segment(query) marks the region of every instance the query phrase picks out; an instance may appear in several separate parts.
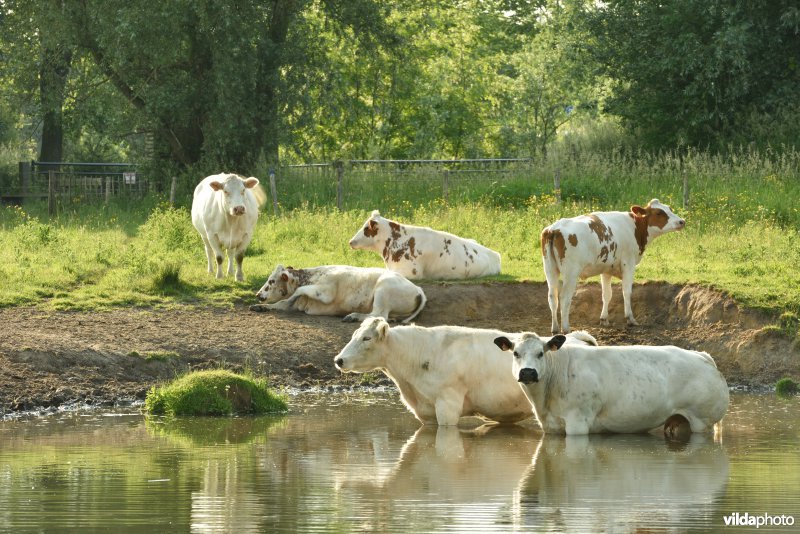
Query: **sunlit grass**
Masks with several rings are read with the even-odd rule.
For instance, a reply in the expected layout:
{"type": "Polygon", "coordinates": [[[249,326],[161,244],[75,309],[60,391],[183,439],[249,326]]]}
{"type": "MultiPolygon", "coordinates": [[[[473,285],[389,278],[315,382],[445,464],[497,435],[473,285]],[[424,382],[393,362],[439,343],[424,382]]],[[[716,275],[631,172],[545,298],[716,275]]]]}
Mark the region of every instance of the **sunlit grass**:
{"type": "Polygon", "coordinates": [[[49,218],[43,206],[0,209],[0,246],[6,253],[0,264],[0,306],[33,305],[54,309],[90,310],[126,306],[170,306],[181,303],[229,307],[239,302],[249,302],[277,264],[299,268],[327,264],[383,266],[381,257],[373,252],[350,250],[348,240],[359,230],[373,208],[400,222],[442,229],[475,240],[501,253],[503,274],[493,279],[544,281],[537,239],[542,228],[559,218],[597,210],[627,210],[632,203],[643,204],[656,196],[688,220],[686,230],[666,235],[651,243],[638,269],[636,281],[657,280],[680,284],[695,283],[725,291],[746,306],[773,311],[776,317],[786,313],[800,314],[800,281],[796,267],[800,262],[797,229],[800,225],[796,204],[797,181],[791,169],[797,158],[772,163],[745,157],[735,166],[704,156],[684,161],[684,168],[693,178],[689,207],[683,209],[679,162],[668,157],[644,162],[583,159],[582,178],[574,178],[574,162],[562,162],[562,198],[559,203],[552,192],[536,192],[531,182],[497,186],[492,194],[456,203],[434,198],[415,203],[399,195],[393,203],[383,197],[364,200],[360,209],[341,210],[310,207],[284,210],[278,217],[265,205],[244,262],[245,283],[236,282],[231,276],[218,281],[207,272],[202,242],[191,224],[188,207],[171,208],[150,198],[138,205],[82,205],[49,218]]]}

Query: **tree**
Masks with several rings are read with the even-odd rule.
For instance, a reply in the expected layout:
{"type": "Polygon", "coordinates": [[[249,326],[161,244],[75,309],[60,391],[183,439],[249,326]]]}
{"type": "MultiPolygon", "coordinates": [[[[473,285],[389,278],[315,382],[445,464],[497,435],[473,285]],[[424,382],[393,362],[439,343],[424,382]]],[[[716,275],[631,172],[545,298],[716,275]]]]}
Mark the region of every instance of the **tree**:
{"type": "Polygon", "coordinates": [[[620,116],[628,127],[641,133],[645,141],[654,146],[682,144],[699,145],[722,144],[740,128],[742,117],[754,110],[774,116],[788,103],[795,100],[800,80],[800,40],[797,35],[800,13],[794,0],[739,2],[731,0],[674,0],[667,2],[652,2],[645,0],[612,0],[608,2],[587,4],[583,19],[587,29],[597,41],[592,53],[615,83],[613,98],[609,99],[607,111],[620,116]]]}

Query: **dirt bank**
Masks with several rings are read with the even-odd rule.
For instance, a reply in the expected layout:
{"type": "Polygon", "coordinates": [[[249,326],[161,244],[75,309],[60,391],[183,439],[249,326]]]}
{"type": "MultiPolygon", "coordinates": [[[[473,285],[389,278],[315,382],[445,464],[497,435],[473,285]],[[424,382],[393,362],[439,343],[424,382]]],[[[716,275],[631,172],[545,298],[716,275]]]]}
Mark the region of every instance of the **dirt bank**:
{"type": "MultiPolygon", "coordinates": [[[[167,310],[124,309],[107,312],[49,312],[31,308],[0,309],[0,415],[22,410],[73,403],[110,404],[143,398],[150,386],[187,370],[223,366],[268,374],[272,384],[298,387],[357,384],[360,376],[338,374],[331,361],[357,326],[333,317],[312,317],[296,313],[252,313],[244,303],[231,310],[188,306],[167,310]],[[176,353],[178,357],[146,359],[143,355],[154,352],[176,353]]],[[[764,328],[775,321],[761,314],[743,309],[727,296],[704,288],[647,282],[635,286],[633,308],[641,327],[626,327],[622,311],[622,300],[618,285],[611,306],[611,327],[599,327],[600,289],[598,284],[582,285],[573,302],[571,322],[574,329],[587,329],[603,344],[672,344],[710,352],[730,384],[768,384],[785,375],[800,376],[800,349],[790,340],[764,328]]],[[[534,283],[490,283],[478,284],[423,284],[429,302],[416,323],[425,326],[445,324],[498,328],[509,331],[533,330],[545,335],[550,325],[546,284],[534,283]]]]}

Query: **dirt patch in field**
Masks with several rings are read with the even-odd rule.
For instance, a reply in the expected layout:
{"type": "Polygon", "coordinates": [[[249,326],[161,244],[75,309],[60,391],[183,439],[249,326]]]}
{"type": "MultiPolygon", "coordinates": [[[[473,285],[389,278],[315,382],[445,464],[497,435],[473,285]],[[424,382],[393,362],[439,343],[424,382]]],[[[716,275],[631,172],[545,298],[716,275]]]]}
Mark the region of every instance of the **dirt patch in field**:
{"type": "MultiPolygon", "coordinates": [[[[268,375],[273,386],[350,386],[363,380],[359,375],[340,375],[333,365],[333,357],[346,343],[358,324],[344,323],[337,317],[313,317],[298,313],[253,313],[243,304],[229,310],[187,306],[167,310],[123,309],[106,312],[50,312],[32,308],[0,309],[0,415],[15,411],[75,403],[110,404],[143,398],[150,387],[189,370],[223,367],[268,375]]],[[[620,288],[614,285],[609,327],[599,327],[600,285],[582,284],[574,298],[571,316],[572,329],[587,329],[602,344],[670,344],[710,352],[730,384],[768,385],[784,375],[800,376],[800,349],[793,341],[768,328],[776,319],[742,308],[728,296],[705,288],[645,282],[634,287],[633,306],[640,327],[625,326],[620,288]]],[[[423,326],[449,324],[517,331],[532,330],[544,335],[551,328],[545,283],[501,283],[493,282],[480,284],[422,284],[429,301],[416,323],[423,326]]]]}

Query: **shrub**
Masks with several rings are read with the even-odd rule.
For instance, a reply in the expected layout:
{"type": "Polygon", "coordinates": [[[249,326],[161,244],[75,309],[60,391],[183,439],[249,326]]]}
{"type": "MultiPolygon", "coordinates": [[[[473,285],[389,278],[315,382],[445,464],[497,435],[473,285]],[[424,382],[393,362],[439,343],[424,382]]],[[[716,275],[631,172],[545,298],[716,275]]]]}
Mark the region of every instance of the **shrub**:
{"type": "Polygon", "coordinates": [[[265,380],[237,374],[224,370],[209,370],[189,373],[164,386],[152,387],[148,393],[145,402],[145,412],[155,415],[218,415],[261,414],[285,412],[288,408],[285,397],[276,394],[269,389],[265,380]]]}
{"type": "Polygon", "coordinates": [[[778,395],[785,396],[795,395],[799,392],[798,386],[800,385],[789,377],[784,377],[776,382],[776,392],[778,395]]]}

